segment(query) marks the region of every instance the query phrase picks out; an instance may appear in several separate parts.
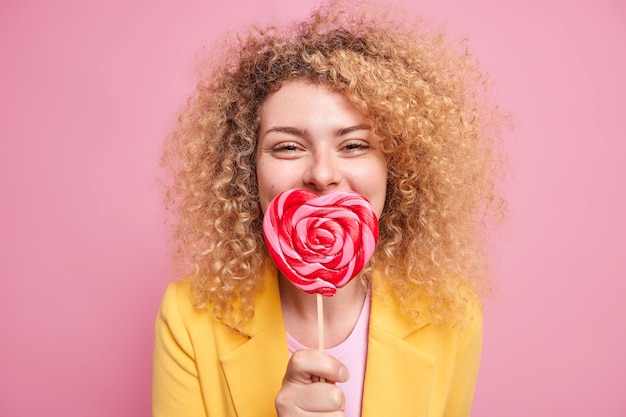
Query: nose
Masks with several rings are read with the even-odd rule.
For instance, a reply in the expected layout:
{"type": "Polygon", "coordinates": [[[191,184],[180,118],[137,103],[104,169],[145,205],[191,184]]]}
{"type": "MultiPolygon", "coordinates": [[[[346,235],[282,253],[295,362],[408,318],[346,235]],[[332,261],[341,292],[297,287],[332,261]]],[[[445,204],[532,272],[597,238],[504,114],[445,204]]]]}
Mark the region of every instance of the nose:
{"type": "Polygon", "coordinates": [[[324,155],[317,155],[311,159],[304,176],[303,181],[306,187],[319,193],[328,192],[332,191],[338,187],[341,182],[342,177],[341,170],[340,161],[325,153],[324,155]]]}

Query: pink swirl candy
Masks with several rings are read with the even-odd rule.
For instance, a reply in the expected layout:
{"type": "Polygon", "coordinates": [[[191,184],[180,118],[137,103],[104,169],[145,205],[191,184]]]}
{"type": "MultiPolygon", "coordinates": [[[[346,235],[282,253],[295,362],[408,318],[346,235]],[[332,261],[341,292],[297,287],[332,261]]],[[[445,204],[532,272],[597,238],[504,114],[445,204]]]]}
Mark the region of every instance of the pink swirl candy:
{"type": "Polygon", "coordinates": [[[320,293],[326,296],[333,296],[337,289],[345,285],[362,270],[373,254],[378,238],[378,222],[373,207],[365,198],[354,192],[341,191],[322,196],[306,190],[296,189],[286,191],[276,196],[270,203],[266,211],[263,222],[263,229],[266,242],[270,255],[281,272],[297,287],[308,293],[320,293]]]}

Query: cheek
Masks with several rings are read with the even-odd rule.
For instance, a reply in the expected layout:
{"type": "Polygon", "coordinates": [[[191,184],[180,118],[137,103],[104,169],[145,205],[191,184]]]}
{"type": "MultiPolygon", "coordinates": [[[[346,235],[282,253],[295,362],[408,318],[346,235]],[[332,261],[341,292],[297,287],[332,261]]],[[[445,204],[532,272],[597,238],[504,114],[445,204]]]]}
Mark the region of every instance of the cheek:
{"type": "Polygon", "coordinates": [[[258,192],[262,210],[264,212],[267,206],[275,196],[284,191],[295,188],[302,188],[300,180],[302,175],[298,165],[293,163],[286,164],[275,160],[264,158],[260,158],[257,162],[257,169],[256,167],[258,192]]]}
{"type": "Polygon", "coordinates": [[[265,213],[267,207],[273,198],[283,190],[280,187],[280,183],[276,180],[281,176],[266,168],[260,167],[257,170],[257,183],[259,200],[263,213],[265,213]]]}
{"type": "Polygon", "coordinates": [[[268,195],[267,188],[268,188],[267,181],[268,180],[267,176],[265,164],[261,161],[257,159],[256,164],[256,178],[259,200],[260,205],[264,214],[269,202],[267,195],[268,195]]]}
{"type": "Polygon", "coordinates": [[[375,201],[371,202],[374,207],[377,217],[380,218],[384,209],[386,201],[386,196],[387,192],[386,185],[386,180],[385,182],[380,188],[380,190],[375,201]]]}
{"type": "Polygon", "coordinates": [[[370,201],[374,207],[376,214],[380,219],[386,200],[388,176],[386,164],[384,161],[380,161],[376,166],[366,171],[366,182],[365,180],[366,187],[364,195],[369,196],[370,201]]]}
{"type": "Polygon", "coordinates": [[[273,197],[271,191],[270,192],[271,187],[267,186],[262,180],[259,180],[258,185],[258,190],[259,200],[262,212],[265,213],[266,209],[270,202],[273,197]]]}

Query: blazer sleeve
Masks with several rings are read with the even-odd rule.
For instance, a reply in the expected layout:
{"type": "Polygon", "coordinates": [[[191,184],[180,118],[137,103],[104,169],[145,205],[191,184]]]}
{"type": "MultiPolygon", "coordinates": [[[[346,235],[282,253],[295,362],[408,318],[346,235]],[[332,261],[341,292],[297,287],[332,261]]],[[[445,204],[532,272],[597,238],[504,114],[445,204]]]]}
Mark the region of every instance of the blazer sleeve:
{"type": "Polygon", "coordinates": [[[155,335],[153,357],[152,417],[176,417],[180,416],[191,417],[206,417],[207,415],[203,402],[193,346],[182,316],[178,301],[177,288],[175,284],[170,284],[165,293],[155,324],[155,335]]]}
{"type": "Polygon", "coordinates": [[[471,317],[463,328],[460,338],[455,361],[455,369],[452,377],[448,399],[445,410],[444,417],[466,417],[470,415],[471,407],[476,385],[481,354],[482,344],[482,311],[481,307],[477,305],[472,311],[471,317]]]}

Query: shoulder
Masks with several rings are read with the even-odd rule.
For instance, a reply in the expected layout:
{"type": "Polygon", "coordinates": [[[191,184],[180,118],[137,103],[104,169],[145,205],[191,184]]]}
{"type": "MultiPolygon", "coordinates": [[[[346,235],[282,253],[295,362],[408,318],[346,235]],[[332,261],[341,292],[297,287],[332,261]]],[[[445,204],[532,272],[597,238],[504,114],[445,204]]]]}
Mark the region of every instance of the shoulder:
{"type": "Polygon", "coordinates": [[[183,278],[173,282],[169,283],[165,290],[161,304],[161,310],[167,309],[178,308],[188,306],[192,307],[191,288],[191,282],[187,279],[183,278]]]}
{"type": "Polygon", "coordinates": [[[157,340],[162,340],[166,346],[170,345],[170,347],[176,346],[180,349],[186,352],[189,356],[193,356],[193,347],[191,334],[194,333],[194,323],[202,315],[207,316],[206,312],[199,311],[193,307],[190,285],[187,280],[182,279],[168,284],[163,296],[156,321],[155,330],[155,335],[157,340]]]}
{"type": "Polygon", "coordinates": [[[170,325],[178,326],[192,318],[199,315],[206,315],[206,311],[197,309],[193,306],[193,302],[191,288],[189,280],[184,279],[180,279],[168,285],[163,296],[159,312],[159,318],[170,325]]]}
{"type": "Polygon", "coordinates": [[[213,364],[220,355],[230,351],[248,340],[246,336],[225,325],[216,318],[211,307],[205,308],[195,308],[193,301],[193,296],[190,283],[187,279],[181,279],[168,285],[163,297],[155,326],[155,338],[158,344],[163,345],[169,352],[179,352],[171,356],[181,355],[191,358],[196,361],[213,364]]]}
{"type": "Polygon", "coordinates": [[[401,300],[395,295],[389,284],[380,281],[374,290],[372,300],[372,309],[370,319],[370,327],[385,331],[426,350],[446,350],[455,351],[465,344],[479,343],[482,333],[482,324],[483,314],[481,301],[469,288],[459,288],[459,296],[462,300],[462,304],[455,313],[443,317],[433,314],[432,306],[435,301],[423,296],[418,298],[406,309],[401,300]]]}
{"type": "Polygon", "coordinates": [[[186,278],[182,278],[169,284],[166,289],[162,299],[159,311],[158,319],[166,323],[168,327],[176,329],[180,328],[185,330],[189,335],[193,335],[199,332],[204,333],[212,328],[224,326],[215,316],[211,305],[199,308],[195,305],[191,281],[186,278]]]}
{"type": "Polygon", "coordinates": [[[211,307],[197,308],[194,304],[193,293],[190,280],[183,278],[168,284],[163,297],[157,318],[157,328],[170,335],[180,343],[181,347],[185,347],[187,342],[189,350],[198,344],[215,344],[215,338],[232,333],[232,329],[226,327],[216,318],[211,307]]]}

